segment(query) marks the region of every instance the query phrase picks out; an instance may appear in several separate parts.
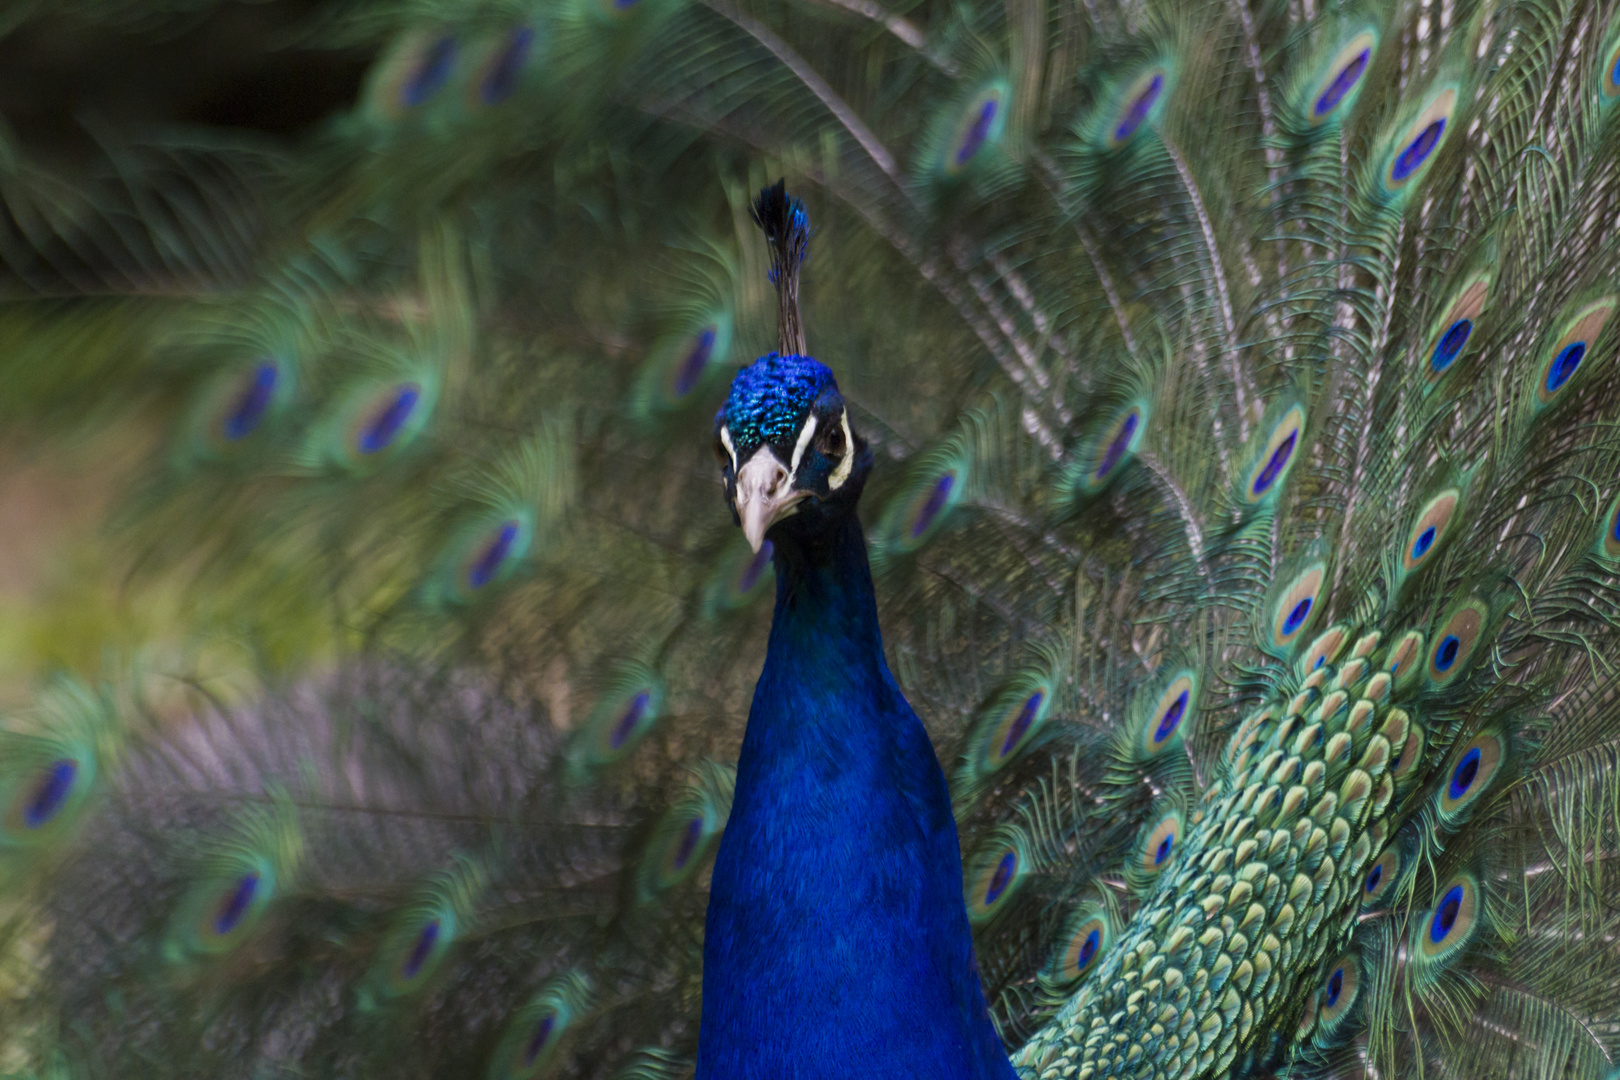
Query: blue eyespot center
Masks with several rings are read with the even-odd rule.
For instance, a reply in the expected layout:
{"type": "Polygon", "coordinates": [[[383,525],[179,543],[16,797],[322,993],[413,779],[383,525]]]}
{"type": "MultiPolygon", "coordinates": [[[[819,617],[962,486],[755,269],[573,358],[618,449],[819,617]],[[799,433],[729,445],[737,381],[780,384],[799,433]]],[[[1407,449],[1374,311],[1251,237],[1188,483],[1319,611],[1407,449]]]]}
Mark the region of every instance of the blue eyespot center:
{"type": "Polygon", "coordinates": [[[1440,117],[1430,122],[1416,138],[1406,146],[1397,158],[1391,172],[1391,178],[1396,182],[1405,181],[1420,167],[1436,147],[1446,126],[1446,118],[1440,117]]]}
{"type": "Polygon", "coordinates": [[[419,974],[434,948],[440,935],[441,925],[439,919],[432,919],[419,932],[411,950],[400,970],[403,977],[408,980],[415,978],[419,974]]]}
{"type": "Polygon", "coordinates": [[[244,874],[238,879],[220,907],[214,920],[214,930],[216,934],[223,936],[236,929],[248,911],[258,890],[261,878],[257,871],[244,874]]]}
{"type": "Polygon", "coordinates": [[[1454,770],[1448,789],[1448,795],[1451,800],[1460,799],[1469,791],[1477,775],[1481,758],[1480,748],[1472,746],[1463,756],[1454,770]]]}
{"type": "Polygon", "coordinates": [[[1310,612],[1313,604],[1313,598],[1307,597],[1302,599],[1294,606],[1285,619],[1282,628],[1282,636],[1287,637],[1297,632],[1304,623],[1310,612]]]}
{"type": "Polygon", "coordinates": [[[1008,730],[998,755],[1005,758],[1018,743],[1029,729],[1044,699],[1044,692],[1038,690],[1024,701],[1019,712],[1008,730]]]}
{"type": "Polygon", "coordinates": [[[1175,836],[1173,832],[1166,835],[1160,842],[1155,850],[1153,860],[1155,866],[1160,866],[1169,858],[1174,846],[1175,836]]]}
{"type": "Polygon", "coordinates": [[[1464,891],[1462,885],[1455,885],[1446,893],[1431,919],[1429,933],[1430,941],[1437,944],[1444,941],[1454,927],[1460,910],[1464,891]]]}
{"type": "Polygon", "coordinates": [[[1376,891],[1381,881],[1383,874],[1383,866],[1376,864],[1366,878],[1364,891],[1370,895],[1376,891]]]}
{"type": "Polygon", "coordinates": [[[1109,444],[1094,474],[1094,479],[1101,480],[1111,473],[1124,456],[1140,422],[1140,414],[1133,411],[1124,418],[1119,430],[1109,444]]]}
{"type": "Polygon", "coordinates": [[[1154,743],[1163,742],[1177,729],[1185,713],[1189,700],[1189,695],[1187,691],[1182,691],[1166,710],[1157,727],[1154,736],[1154,743]]]}
{"type": "Polygon", "coordinates": [[[1337,968],[1327,982],[1326,1004],[1330,1009],[1336,1005],[1342,993],[1344,980],[1344,972],[1342,968],[1337,968]]]}
{"type": "Polygon", "coordinates": [[[759,551],[754,554],[738,580],[737,587],[739,593],[747,593],[758,583],[766,568],[771,565],[774,551],[774,543],[767,539],[762,543],[759,551]]]}
{"type": "Polygon", "coordinates": [[[986,906],[993,904],[1000,898],[1011,881],[1017,866],[1017,853],[1009,850],[1003,855],[994,872],[985,893],[984,902],[986,906]]]}
{"type": "Polygon", "coordinates": [[[480,589],[490,582],[497,574],[506,560],[521,530],[521,524],[516,521],[509,521],[502,524],[496,536],[488,542],[468,571],[467,577],[469,588],[480,589]]]}
{"type": "Polygon", "coordinates": [[[383,450],[392,444],[412,415],[420,397],[420,388],[414,384],[406,384],[397,388],[391,401],[373,417],[361,432],[357,446],[360,453],[369,455],[383,450]]]}
{"type": "Polygon", "coordinates": [[[1544,385],[1548,393],[1557,391],[1573,376],[1583,360],[1586,349],[1585,341],[1578,341],[1566,345],[1557,355],[1548,369],[1544,385]]]}
{"type": "Polygon", "coordinates": [[[555,1014],[549,1014],[540,1021],[526,1046],[523,1061],[525,1067],[532,1066],[548,1043],[556,1023],[555,1014]]]}
{"type": "Polygon", "coordinates": [[[1459,638],[1453,634],[1448,634],[1442,640],[1435,654],[1435,666],[1437,670],[1444,672],[1450,669],[1456,660],[1461,644],[1459,638]]]}
{"type": "Polygon", "coordinates": [[[1264,493],[1273,485],[1288,463],[1297,441],[1297,432],[1291,432],[1284,441],[1274,450],[1266,464],[1254,480],[1251,491],[1254,495],[1258,496],[1264,493]]]}
{"type": "Polygon", "coordinates": [[[1120,117],[1113,134],[1113,140],[1116,144],[1124,142],[1133,136],[1146,119],[1164,89],[1164,77],[1162,73],[1156,73],[1146,87],[1142,89],[1120,117]]]}
{"type": "Polygon", "coordinates": [[[1435,527],[1431,525],[1425,528],[1416,538],[1413,544],[1411,555],[1413,562],[1420,559],[1431,549],[1436,533],[1435,527]]]}
{"type": "Polygon", "coordinates": [[[497,105],[508,99],[516,88],[519,75],[532,47],[535,34],[531,27],[521,27],[513,33],[503,48],[500,55],[487,73],[480,87],[480,97],[486,105],[497,105]]]}
{"type": "Polygon", "coordinates": [[[1323,92],[1314,105],[1313,114],[1317,117],[1323,117],[1336,108],[1357,83],[1368,65],[1370,58],[1370,50],[1364,49],[1339,71],[1333,81],[1323,92]]]}
{"type": "Polygon", "coordinates": [[[223,426],[223,434],[226,440],[233,442],[239,441],[256,430],[267,411],[275,390],[279,374],[278,364],[267,361],[256,366],[248,382],[240,391],[223,426]]]}
{"type": "Polygon", "coordinates": [[[1452,323],[1437,343],[1431,358],[1431,369],[1438,373],[1448,368],[1461,352],[1471,335],[1473,324],[1472,319],[1460,318],[1452,323]]]}
{"type": "Polygon", "coordinates": [[[1076,958],[1076,967],[1080,969],[1087,967],[1096,954],[1100,944],[1100,931],[1094,927],[1087,935],[1083,941],[1076,958]]]}
{"type": "Polygon", "coordinates": [[[702,834],[705,819],[700,815],[689,820],[684,828],[673,859],[674,870],[683,870],[695,851],[702,834]]]}
{"type": "Polygon", "coordinates": [[[79,768],[78,763],[71,759],[62,759],[51,764],[37,782],[24,810],[23,823],[26,828],[34,829],[45,825],[61,810],[71,791],[79,768]]]}
{"type": "Polygon", "coordinates": [[[701,331],[678,369],[673,388],[677,397],[684,397],[696,386],[712,357],[718,334],[717,328],[709,325],[701,331]]]}
{"type": "Polygon", "coordinates": [[[970,125],[954,155],[954,164],[959,168],[965,166],[979,151],[989,135],[999,110],[999,100],[993,96],[980,103],[977,114],[970,125]]]}
{"type": "Polygon", "coordinates": [[[915,539],[921,537],[933,523],[944,507],[955,485],[956,477],[955,472],[946,472],[937,479],[910,530],[910,538],[915,539]]]}
{"type": "Polygon", "coordinates": [[[407,108],[413,108],[424,104],[445,85],[449,78],[456,56],[456,39],[452,36],[446,35],[435,41],[424,54],[414,74],[400,89],[400,103],[407,108]]]}
{"type": "Polygon", "coordinates": [[[639,692],[621,715],[610,734],[610,746],[614,751],[622,748],[646,713],[651,701],[650,691],[639,692]]]}

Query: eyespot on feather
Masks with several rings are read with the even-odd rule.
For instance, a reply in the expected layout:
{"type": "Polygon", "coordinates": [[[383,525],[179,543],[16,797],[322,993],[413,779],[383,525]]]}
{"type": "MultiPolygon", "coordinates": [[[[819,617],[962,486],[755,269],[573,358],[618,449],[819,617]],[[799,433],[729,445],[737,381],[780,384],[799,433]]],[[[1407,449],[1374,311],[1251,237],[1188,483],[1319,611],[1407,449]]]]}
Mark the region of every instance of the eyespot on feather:
{"type": "Polygon", "coordinates": [[[1356,99],[1363,84],[1363,78],[1377,50],[1377,35],[1370,30],[1363,30],[1345,43],[1330,60],[1325,69],[1304,97],[1308,103],[1307,122],[1312,127],[1324,125],[1344,115],[1356,99]]]}
{"type": "Polygon", "coordinates": [[[265,354],[251,362],[226,373],[206,387],[193,410],[191,424],[193,452],[200,457],[222,459],[260,441],[265,430],[271,427],[292,397],[293,383],[291,363],[275,355],[265,354]]]}
{"type": "Polygon", "coordinates": [[[1373,909],[1383,906],[1399,879],[1402,869],[1402,859],[1398,848],[1392,844],[1380,856],[1367,871],[1362,880],[1361,902],[1364,909],[1373,909]]]}
{"type": "Polygon", "coordinates": [[[1538,407],[1546,407],[1554,402],[1582,370],[1590,366],[1597,341],[1610,319],[1616,303],[1613,297],[1605,297],[1584,307],[1567,321],[1564,330],[1547,350],[1537,376],[1535,396],[1538,407]]]}
{"type": "Polygon", "coordinates": [[[1045,723],[1052,704],[1053,687],[1048,679],[1036,676],[1015,680],[989,701],[974,724],[978,749],[976,774],[982,777],[998,770],[1024,750],[1045,723]]]}
{"type": "Polygon", "coordinates": [[[577,970],[555,978],[530,998],[510,1019],[490,1061],[486,1080],[535,1080],[552,1074],[562,1048],[579,1022],[591,1007],[590,980],[577,970]]]}
{"type": "Polygon", "coordinates": [[[387,1003],[423,991],[457,939],[460,924],[454,905],[440,900],[413,904],[384,935],[374,958],[371,970],[356,992],[361,1012],[374,1012],[387,1003]]]}
{"type": "Polygon", "coordinates": [[[1428,565],[1442,548],[1449,537],[1453,519],[1461,499],[1461,492],[1455,488],[1449,488],[1430,498],[1419,511],[1416,520],[1408,531],[1399,554],[1400,573],[1403,581],[1424,566],[1428,565]]]}
{"type": "Polygon", "coordinates": [[[1148,409],[1146,401],[1137,400],[1121,409],[1098,431],[1083,443],[1069,472],[1069,479],[1077,495],[1092,496],[1102,491],[1118,476],[1134,457],[1146,428],[1148,409]]]}
{"type": "Polygon", "coordinates": [[[1456,750],[1441,778],[1436,797],[1439,816],[1446,825],[1454,827],[1466,819],[1479,799],[1489,788],[1504,763],[1507,748],[1505,740],[1496,732],[1481,732],[1456,750]]]}
{"type": "Polygon", "coordinates": [[[1431,686],[1438,688],[1450,685],[1467,672],[1489,626],[1490,609],[1482,600],[1470,599],[1455,606],[1440,622],[1431,640],[1426,671],[1427,679],[1431,686]]]}
{"type": "Polygon", "coordinates": [[[448,606],[462,606],[475,603],[495,592],[500,585],[512,577],[529,553],[535,537],[535,514],[531,507],[512,507],[507,512],[481,515],[462,526],[440,556],[438,571],[424,588],[427,601],[448,606]]]}
{"type": "Polygon", "coordinates": [[[770,594],[775,581],[774,560],[774,543],[766,538],[758,552],[752,551],[745,542],[734,543],[717,565],[709,584],[706,596],[706,614],[739,610],[751,604],[761,597],[770,594]]]}
{"type": "Polygon", "coordinates": [[[535,1080],[552,1074],[562,1051],[574,1029],[590,1007],[590,982],[582,973],[571,972],[554,980],[534,995],[509,1021],[492,1057],[487,1074],[488,1080],[535,1080]]]}
{"type": "Polygon", "coordinates": [[[661,816],[642,852],[638,867],[638,896],[642,903],[654,900],[692,876],[705,861],[724,829],[729,813],[735,775],[714,766],[707,766],[698,782],[691,785],[683,796],[661,816]]]}
{"type": "Polygon", "coordinates": [[[1494,272],[1483,269],[1468,281],[1456,294],[1432,326],[1426,347],[1419,355],[1429,386],[1435,385],[1446,372],[1452,369],[1465,352],[1486,309],[1494,281],[1494,272]]]}
{"type": "Polygon", "coordinates": [[[1603,518],[1599,537],[1595,549],[1598,554],[1608,560],[1620,562],[1620,497],[1617,497],[1610,505],[1606,514],[1603,518]]]}
{"type": "Polygon", "coordinates": [[[413,445],[428,423],[437,403],[438,379],[424,371],[413,377],[367,380],[344,393],[309,434],[307,457],[311,464],[321,463],[360,475],[383,466],[413,445]]]}
{"type": "Polygon", "coordinates": [[[1143,754],[1150,757],[1156,755],[1183,737],[1196,707],[1198,688],[1197,674],[1189,669],[1183,669],[1175,674],[1155,698],[1151,709],[1143,714],[1140,743],[1143,754]]]}
{"type": "Polygon", "coordinates": [[[1413,952],[1420,977],[1430,975],[1456,958],[1476,934],[1482,909],[1482,897],[1474,875],[1464,872],[1453,875],[1436,890],[1433,906],[1413,922],[1414,947],[1413,952]]]}
{"type": "Polygon", "coordinates": [[[1280,590],[1272,604],[1269,622],[1269,644],[1274,651],[1285,652],[1297,644],[1304,632],[1313,621],[1320,602],[1320,592],[1325,580],[1325,564],[1317,562],[1311,564],[1299,573],[1280,590]]]}
{"type": "Polygon", "coordinates": [[[1327,974],[1319,990],[1320,1001],[1316,1038],[1320,1043],[1332,1040],[1344,1026],[1359,997],[1359,957],[1354,953],[1346,953],[1329,966],[1327,974]]]}
{"type": "Polygon", "coordinates": [[[1161,814],[1140,835],[1135,853],[1129,866],[1127,877],[1140,887],[1144,888],[1174,863],[1178,846],[1183,839],[1184,817],[1179,809],[1172,809],[1161,814]]]}
{"type": "Polygon", "coordinates": [[[641,665],[628,665],[611,683],[570,743],[570,759],[576,766],[597,767],[613,763],[627,755],[661,718],[664,696],[663,682],[641,665]]]}
{"type": "Polygon", "coordinates": [[[388,121],[399,121],[441,99],[441,93],[454,77],[461,58],[461,49],[457,37],[448,28],[411,30],[398,38],[368,76],[364,98],[367,110],[376,118],[388,121]]]}
{"type": "Polygon", "coordinates": [[[1125,146],[1146,126],[1153,122],[1162,110],[1169,86],[1169,69],[1161,64],[1154,64],[1139,72],[1115,97],[1106,122],[1104,141],[1106,148],[1112,150],[1125,146]]]}
{"type": "Polygon", "coordinates": [[[1107,908],[1103,904],[1092,902],[1077,908],[1065,921],[1057,939],[1058,945],[1042,974],[1042,982],[1055,990],[1069,992],[1089,974],[1113,945],[1114,937],[1113,921],[1107,908]]]}
{"type": "Polygon", "coordinates": [[[1407,193],[1416,186],[1452,133],[1459,96],[1458,87],[1449,84],[1431,95],[1422,109],[1390,142],[1382,172],[1383,188],[1390,195],[1407,193]]]}
{"type": "Polygon", "coordinates": [[[976,862],[976,868],[970,877],[967,892],[967,907],[970,921],[976,924],[987,924],[1002,913],[1019,890],[1030,869],[1028,849],[1021,833],[1014,829],[1002,829],[981,852],[976,862]]]}
{"type": "Polygon", "coordinates": [[[1009,83],[998,79],[980,88],[958,107],[958,116],[951,128],[951,135],[942,148],[937,168],[947,177],[960,176],[973,166],[985,148],[999,143],[1005,127],[1011,94],[1009,83]]]}
{"type": "Polygon", "coordinates": [[[52,739],[28,740],[7,747],[12,753],[0,776],[0,804],[6,808],[0,822],[0,856],[13,851],[43,848],[59,838],[76,823],[97,776],[96,760],[89,747],[78,748],[52,739]]]}
{"type": "Polygon", "coordinates": [[[963,498],[971,476],[972,458],[962,438],[953,438],[937,449],[923,456],[902,488],[884,506],[874,538],[875,555],[879,564],[887,555],[915,553],[940,533],[963,498]]]}
{"type": "Polygon", "coordinates": [[[693,328],[661,338],[652,348],[638,378],[632,408],[637,417],[648,418],[673,413],[706,398],[705,390],[721,378],[730,360],[734,333],[734,320],[730,310],[716,309],[708,312],[693,328]]]}
{"type": "Polygon", "coordinates": [[[1598,98],[1601,105],[1608,107],[1620,100],[1620,34],[1616,34],[1611,36],[1609,47],[1602,52],[1596,75],[1598,98]]]}
{"type": "Polygon", "coordinates": [[[468,104],[477,110],[502,106],[514,96],[531,73],[538,55],[539,33],[533,25],[519,25],[483,43],[481,57],[475,66],[467,88],[468,104]]]}
{"type": "Polygon", "coordinates": [[[1304,433],[1305,413],[1302,406],[1294,405],[1285,411],[1271,429],[1247,472],[1242,491],[1242,497],[1248,504],[1258,504],[1282,489],[1283,483],[1299,454],[1304,433]]]}
{"type": "Polygon", "coordinates": [[[7,816],[7,833],[13,836],[20,836],[46,828],[71,804],[81,769],[81,763],[73,758],[63,758],[49,763],[15,787],[20,788],[12,798],[7,816]]]}
{"type": "Polygon", "coordinates": [[[235,868],[212,874],[197,883],[180,901],[162,949],[165,958],[174,963],[223,954],[234,949],[250,936],[277,895],[279,881],[275,865],[264,857],[248,856],[235,860],[235,868]]]}

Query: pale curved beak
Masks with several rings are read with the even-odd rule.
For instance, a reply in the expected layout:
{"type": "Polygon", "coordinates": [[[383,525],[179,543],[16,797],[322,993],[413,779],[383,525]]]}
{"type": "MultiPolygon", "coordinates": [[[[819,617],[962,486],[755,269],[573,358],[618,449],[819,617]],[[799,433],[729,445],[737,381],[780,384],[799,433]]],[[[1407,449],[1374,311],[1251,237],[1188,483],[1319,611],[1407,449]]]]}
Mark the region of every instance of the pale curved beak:
{"type": "Polygon", "coordinates": [[[739,468],[736,477],[736,498],[735,507],[745,535],[753,551],[758,554],[769,526],[788,514],[797,503],[810,493],[793,489],[789,470],[777,458],[769,445],[760,446],[751,458],[739,468]]]}

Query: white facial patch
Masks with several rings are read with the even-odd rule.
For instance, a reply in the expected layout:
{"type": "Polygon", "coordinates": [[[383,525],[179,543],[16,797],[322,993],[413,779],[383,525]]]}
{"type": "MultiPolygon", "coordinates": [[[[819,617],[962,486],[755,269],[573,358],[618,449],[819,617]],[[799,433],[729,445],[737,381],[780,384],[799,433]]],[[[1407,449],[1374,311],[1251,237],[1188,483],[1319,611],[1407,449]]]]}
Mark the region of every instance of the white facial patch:
{"type": "Polygon", "coordinates": [[[730,457],[734,473],[738,467],[736,451],[727,426],[722,426],[719,433],[721,441],[727,452],[730,457]]]}
{"type": "Polygon", "coordinates": [[[829,479],[829,491],[837,491],[851,474],[854,461],[854,446],[848,418],[847,409],[841,411],[840,422],[843,436],[844,454],[829,479]]]}
{"type": "Polygon", "coordinates": [[[798,437],[789,466],[789,475],[796,475],[803,456],[816,430],[818,423],[818,418],[812,413],[808,418],[798,437]]]}

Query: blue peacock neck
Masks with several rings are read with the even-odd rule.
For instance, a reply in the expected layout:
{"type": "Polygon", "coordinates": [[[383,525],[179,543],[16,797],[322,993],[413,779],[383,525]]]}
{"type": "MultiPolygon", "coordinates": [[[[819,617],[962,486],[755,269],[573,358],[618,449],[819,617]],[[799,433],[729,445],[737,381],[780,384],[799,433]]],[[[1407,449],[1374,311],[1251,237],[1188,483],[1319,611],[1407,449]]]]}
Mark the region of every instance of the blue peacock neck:
{"type": "Polygon", "coordinates": [[[979,988],[963,898],[960,853],[946,783],[924,728],[901,694],[884,660],[872,580],[860,526],[853,513],[813,534],[787,528],[776,530],[777,598],[767,657],[753,700],[741,754],[732,811],[716,858],[706,926],[698,1076],[703,1080],[808,1077],[936,1077],[942,1080],[1010,1080],[1012,1074],[979,988]]]}
{"type": "Polygon", "coordinates": [[[763,678],[812,658],[831,665],[823,675],[864,683],[892,683],[884,658],[873,583],[862,528],[852,512],[822,532],[807,534],[778,530],[784,534],[774,544],[777,593],[763,678]]]}

